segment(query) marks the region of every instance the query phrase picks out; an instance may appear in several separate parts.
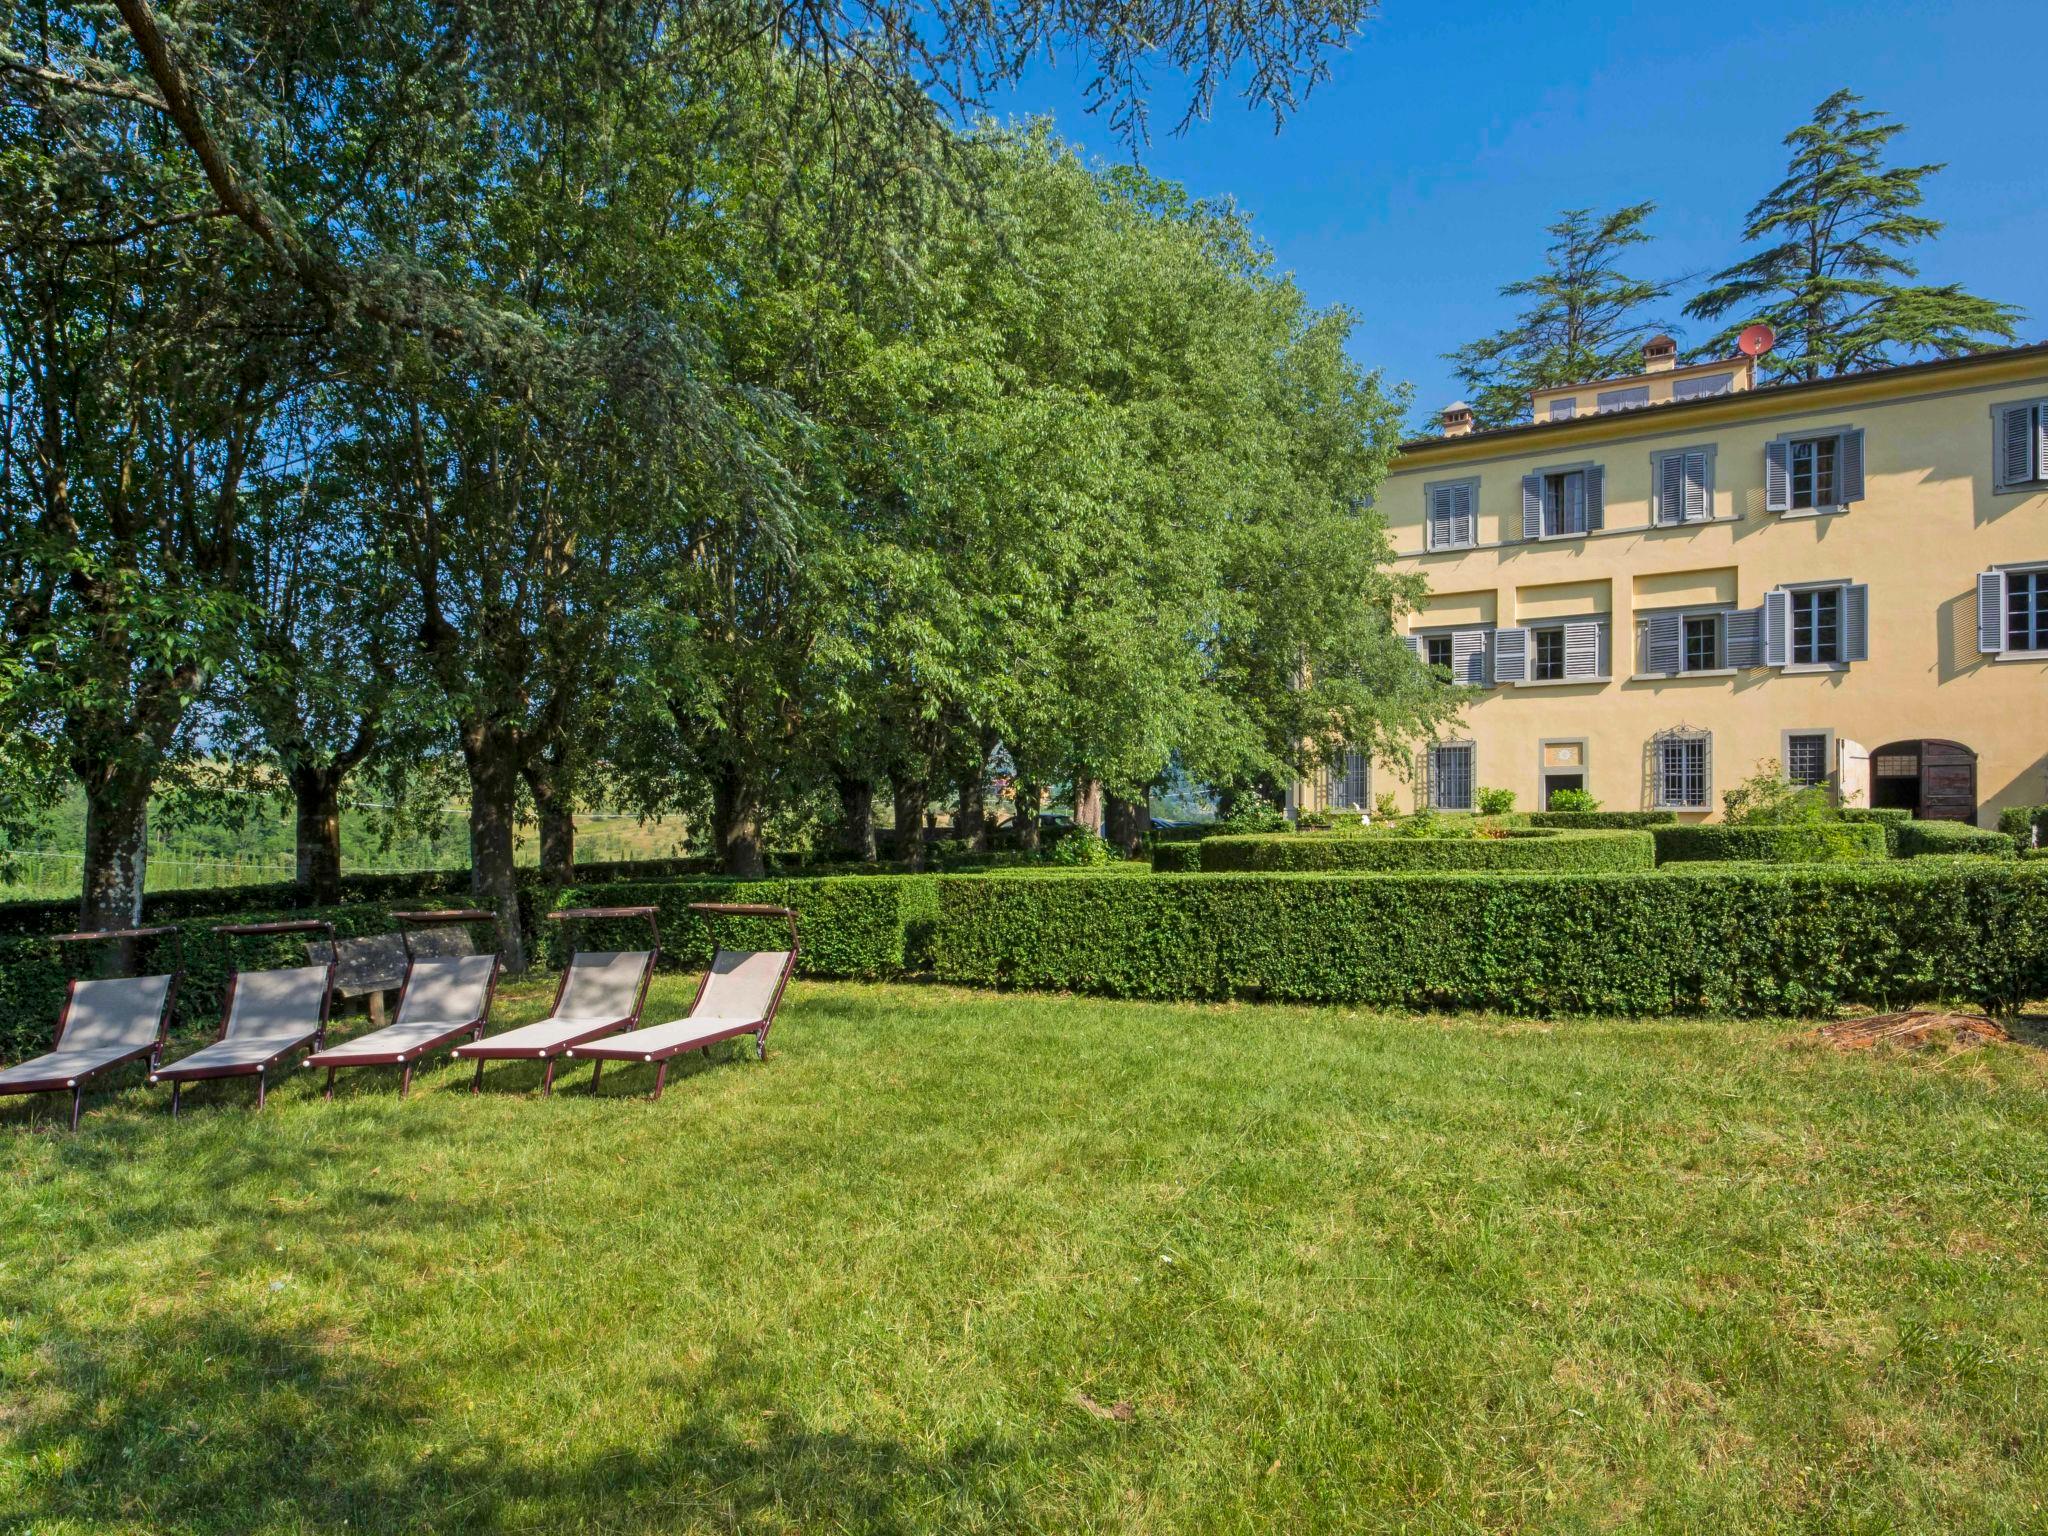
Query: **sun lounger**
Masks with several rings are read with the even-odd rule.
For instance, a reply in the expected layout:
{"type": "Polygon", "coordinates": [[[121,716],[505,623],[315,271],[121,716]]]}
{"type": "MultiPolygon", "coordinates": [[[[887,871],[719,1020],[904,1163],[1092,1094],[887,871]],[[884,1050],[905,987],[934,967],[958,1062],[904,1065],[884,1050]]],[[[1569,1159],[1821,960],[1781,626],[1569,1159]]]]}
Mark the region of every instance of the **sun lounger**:
{"type": "Polygon", "coordinates": [[[498,973],[497,953],[437,956],[415,954],[414,930],[493,921],[493,913],[468,908],[464,910],[395,913],[405,954],[396,1018],[390,1025],[339,1044],[326,1046],[305,1058],[305,1067],[327,1069],[326,1096],[332,1098],[335,1071],[342,1068],[397,1064],[402,1067],[400,1097],[405,1096],[418,1061],[464,1035],[480,1040],[486,1023],[498,973]]]}
{"type": "MultiPolygon", "coordinates": [[[[151,1083],[167,1081],[173,1085],[172,1114],[178,1114],[181,1088],[185,1082],[240,1076],[257,1077],[257,1109],[264,1107],[268,1071],[297,1049],[322,1043],[331,1001],[334,959],[325,964],[255,971],[233,971],[230,979],[217,1041],[150,1074],[151,1083]]],[[[229,940],[231,957],[235,938],[321,931],[329,938],[330,957],[334,953],[332,924],[318,919],[217,926],[214,931],[229,940]]]]}
{"type": "Polygon", "coordinates": [[[78,1129],[84,1093],[92,1078],[145,1056],[154,1068],[163,1046],[184,966],[181,935],[174,926],[76,932],[57,935],[54,943],[137,940],[170,935],[178,956],[172,973],[146,976],[70,979],[49,1052],[0,1071],[0,1095],[69,1091],[72,1095],[71,1130],[78,1129]]]}
{"type": "Polygon", "coordinates": [[[650,977],[659,954],[659,931],[654,906],[566,909],[548,914],[553,921],[645,920],[654,941],[648,950],[575,952],[562,979],[548,1018],[454,1048],[455,1057],[478,1063],[471,1092],[480,1091],[484,1062],[491,1060],[544,1060],[543,1094],[551,1094],[557,1062],[570,1048],[633,1026],[638,1022],[650,977]]]}
{"type": "Polygon", "coordinates": [[[789,946],[786,951],[743,951],[718,948],[713,925],[714,957],[701,982],[688,1014],[682,1019],[572,1047],[567,1054],[576,1060],[594,1060],[593,1089],[605,1060],[659,1063],[652,1098],[660,1098],[669,1061],[679,1054],[747,1034],[755,1035],[758,1058],[765,1059],[765,1041],[798,955],[796,913],[784,907],[743,904],[693,903],[690,909],[703,915],[710,926],[716,917],[731,916],[781,919],[788,924],[789,946]]]}

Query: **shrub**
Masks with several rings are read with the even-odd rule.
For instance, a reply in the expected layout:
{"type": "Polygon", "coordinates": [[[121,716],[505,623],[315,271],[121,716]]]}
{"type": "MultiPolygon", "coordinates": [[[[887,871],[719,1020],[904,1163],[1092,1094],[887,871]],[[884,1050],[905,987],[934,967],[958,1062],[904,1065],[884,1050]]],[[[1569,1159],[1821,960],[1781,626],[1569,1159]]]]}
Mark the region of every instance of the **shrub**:
{"type": "Polygon", "coordinates": [[[1000,876],[940,880],[934,966],[939,979],[960,984],[1053,988],[1160,999],[1261,998],[1307,1002],[1502,1010],[1520,1013],[1808,1013],[1837,1006],[1964,998],[2001,1007],[2048,990],[2048,867],[1947,859],[1924,870],[1903,864],[1824,868],[1699,866],[1683,873],[1564,874],[1220,875],[1184,880],[1031,880],[1000,876]]]}
{"type": "Polygon", "coordinates": [[[1528,819],[1532,827],[1580,830],[1644,829],[1678,824],[1676,813],[1666,810],[1638,811],[1574,811],[1554,809],[1549,811],[1532,813],[1528,819]]]}
{"type": "Polygon", "coordinates": [[[1382,792],[1375,797],[1374,808],[1374,817],[1381,822],[1396,820],[1400,814],[1397,796],[1392,792],[1382,792]]]}
{"type": "Polygon", "coordinates": [[[1909,820],[1898,827],[1897,834],[1897,851],[1900,858],[1909,859],[1926,855],[1969,854],[2011,859],[2016,851],[2013,839],[2007,834],[1960,822],[1909,820]]]}
{"type": "Polygon", "coordinates": [[[1190,873],[1201,869],[1201,846],[1196,843],[1174,843],[1155,846],[1151,856],[1151,865],[1154,873],[1190,873]]]}
{"type": "Polygon", "coordinates": [[[1600,809],[1600,803],[1585,789],[1562,788],[1551,792],[1546,810],[1557,812],[1592,813],[1600,809]]]}
{"type": "Polygon", "coordinates": [[[1201,867],[1205,872],[1322,872],[1346,870],[1648,870],[1654,863],[1650,840],[1639,832],[1577,832],[1495,829],[1492,836],[1474,836],[1463,830],[1449,836],[1411,836],[1401,832],[1364,835],[1307,834],[1289,838],[1251,837],[1212,839],[1200,845],[1201,867]]]}
{"type": "Polygon", "coordinates": [[[1514,794],[1510,789],[1478,787],[1475,792],[1476,809],[1480,815],[1504,815],[1514,810],[1514,794]]]}
{"type": "Polygon", "coordinates": [[[2000,812],[1997,830],[2012,838],[2017,847],[2030,850],[2048,842],[2048,805],[2007,806],[2000,812]]]}
{"type": "Polygon", "coordinates": [[[1051,863],[1064,866],[1097,866],[1111,863],[1115,855],[1108,841],[1091,830],[1077,827],[1065,830],[1050,850],[1049,859],[1051,863]]]}
{"type": "Polygon", "coordinates": [[[1749,779],[1723,795],[1726,821],[1732,825],[1804,824],[1839,820],[1831,799],[1824,787],[1795,785],[1784,777],[1776,759],[1764,759],[1749,779]]]}
{"type": "Polygon", "coordinates": [[[1879,826],[1884,830],[1888,856],[1896,857],[1898,853],[1897,841],[1899,828],[1913,817],[1908,810],[1889,808],[1845,807],[1839,813],[1842,820],[1854,823],[1865,823],[1879,826]]]}
{"type": "Polygon", "coordinates": [[[1880,860],[1887,856],[1884,829],[1874,824],[1831,821],[1814,823],[1718,825],[1677,825],[1652,829],[1658,863],[1740,860],[1773,863],[1832,863],[1880,860]]]}

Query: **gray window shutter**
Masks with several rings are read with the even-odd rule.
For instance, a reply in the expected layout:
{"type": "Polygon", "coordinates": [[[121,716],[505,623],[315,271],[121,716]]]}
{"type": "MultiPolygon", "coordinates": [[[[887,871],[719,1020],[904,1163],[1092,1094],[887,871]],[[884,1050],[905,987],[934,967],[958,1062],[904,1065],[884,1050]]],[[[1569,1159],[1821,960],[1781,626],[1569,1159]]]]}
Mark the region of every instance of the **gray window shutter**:
{"type": "Polygon", "coordinates": [[[1763,606],[1763,665],[1770,667],[1783,667],[1789,664],[1791,632],[1790,593],[1779,588],[1765,594],[1763,606]]]}
{"type": "Polygon", "coordinates": [[[1680,671],[1682,663],[1682,616],[1675,614],[1652,614],[1646,621],[1645,670],[1653,674],[1675,675],[1680,671]]]}
{"type": "Polygon", "coordinates": [[[1713,750],[1713,736],[1709,733],[1701,737],[1701,761],[1702,805],[1711,809],[1714,801],[1713,750]]]}
{"type": "Polygon", "coordinates": [[[1569,678],[1588,678],[1602,676],[1602,633],[1605,626],[1599,621],[1570,622],[1564,626],[1565,642],[1565,676],[1569,678]]]}
{"type": "Polygon", "coordinates": [[[1676,453],[1660,456],[1656,468],[1656,490],[1657,502],[1654,521],[1660,525],[1674,525],[1682,521],[1684,510],[1684,491],[1685,455],[1676,453]]]}
{"type": "Polygon", "coordinates": [[[1790,510],[1789,467],[1790,444],[1783,441],[1766,444],[1766,511],[1783,512],[1790,510]]]}
{"type": "Polygon", "coordinates": [[[1451,535],[1454,546],[1462,548],[1472,546],[1475,541],[1475,524],[1473,502],[1473,485],[1461,484],[1451,488],[1452,494],[1451,535]]]}
{"type": "Polygon", "coordinates": [[[1986,571],[1977,576],[1978,648],[1982,654],[1996,654],[2005,650],[2007,596],[2005,572],[2001,571],[1986,571]]]}
{"type": "Polygon", "coordinates": [[[1523,514],[1523,538],[1534,539],[1541,536],[1543,528],[1543,483],[1541,475],[1524,475],[1522,482],[1523,514]]]}
{"type": "Polygon", "coordinates": [[[1429,549],[1451,548],[1453,499],[1450,486],[1438,486],[1431,489],[1429,497],[1429,549]]]}
{"type": "Polygon", "coordinates": [[[1604,466],[1594,465],[1587,468],[1584,473],[1584,529],[1589,532],[1602,530],[1604,520],[1604,466]]]}
{"type": "Polygon", "coordinates": [[[1843,660],[1850,663],[1868,661],[1868,584],[1852,584],[1845,587],[1843,593],[1843,660]]]}
{"type": "Polygon", "coordinates": [[[2022,484],[2031,479],[2034,465],[2036,410],[2031,404],[2002,408],[1999,418],[1999,463],[1998,482],[2001,487],[2022,484]]]}
{"type": "Polygon", "coordinates": [[[1404,645],[1411,653],[1419,659],[1422,654],[1422,642],[1420,637],[1411,635],[1401,637],[1404,645]]]}
{"type": "Polygon", "coordinates": [[[1837,459],[1838,503],[1845,506],[1864,499],[1864,434],[1860,428],[1842,434],[1838,441],[1837,459]]]}
{"type": "Polygon", "coordinates": [[[2034,425],[2034,453],[2030,468],[2033,480],[2048,480],[2048,404],[2037,404],[2031,409],[2034,425]]]}
{"type": "Polygon", "coordinates": [[[1709,455],[1703,450],[1695,450],[1683,454],[1683,519],[1688,522],[1709,520],[1711,516],[1711,490],[1709,482],[1709,455]]]}
{"type": "Polygon", "coordinates": [[[1756,667],[1763,664],[1763,616],[1761,608],[1729,610],[1724,616],[1724,658],[1727,665],[1734,668],[1756,667]]]}
{"type": "Polygon", "coordinates": [[[1487,635],[1485,630],[1475,628],[1455,631],[1452,638],[1453,654],[1452,676],[1457,683],[1473,686],[1484,686],[1487,679],[1486,655],[1487,635]]]}
{"type": "Polygon", "coordinates": [[[1527,681],[1528,631],[1518,627],[1501,627],[1494,631],[1493,677],[1498,684],[1518,684],[1527,681]]]}

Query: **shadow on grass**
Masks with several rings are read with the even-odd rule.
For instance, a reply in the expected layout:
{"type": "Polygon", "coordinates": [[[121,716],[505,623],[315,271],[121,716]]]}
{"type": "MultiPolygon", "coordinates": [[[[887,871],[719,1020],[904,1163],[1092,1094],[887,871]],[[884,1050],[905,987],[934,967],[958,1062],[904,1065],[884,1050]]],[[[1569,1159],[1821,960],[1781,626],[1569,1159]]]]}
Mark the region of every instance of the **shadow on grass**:
{"type": "Polygon", "coordinates": [[[38,1327],[33,1382],[18,1382],[8,1432],[18,1472],[0,1518],[8,1528],[55,1520],[114,1523],[130,1529],[201,1532],[282,1529],[653,1532],[692,1528],[906,1532],[978,1526],[1024,1503],[1010,1451],[982,1438],[933,1457],[894,1440],[816,1431],[792,1422],[745,1363],[724,1355],[660,1382],[660,1423],[627,1426],[631,1442],[591,1449],[565,1424],[552,1446],[544,1424],[523,1440],[490,1431],[466,1436],[448,1406],[386,1369],[308,1339],[213,1315],[86,1337],[38,1327]]]}

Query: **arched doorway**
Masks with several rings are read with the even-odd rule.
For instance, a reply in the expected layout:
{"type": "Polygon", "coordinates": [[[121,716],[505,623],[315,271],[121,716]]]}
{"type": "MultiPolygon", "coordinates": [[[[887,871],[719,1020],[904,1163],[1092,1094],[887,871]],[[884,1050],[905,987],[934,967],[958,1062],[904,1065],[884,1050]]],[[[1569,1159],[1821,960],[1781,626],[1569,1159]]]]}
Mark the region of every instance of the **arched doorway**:
{"type": "Polygon", "coordinates": [[[1977,808],[1977,760],[1975,752],[1959,743],[1944,740],[1924,739],[1893,742],[1877,749],[1870,756],[1871,802],[1874,807],[1907,809],[1920,819],[1974,822],[1977,808]]]}

